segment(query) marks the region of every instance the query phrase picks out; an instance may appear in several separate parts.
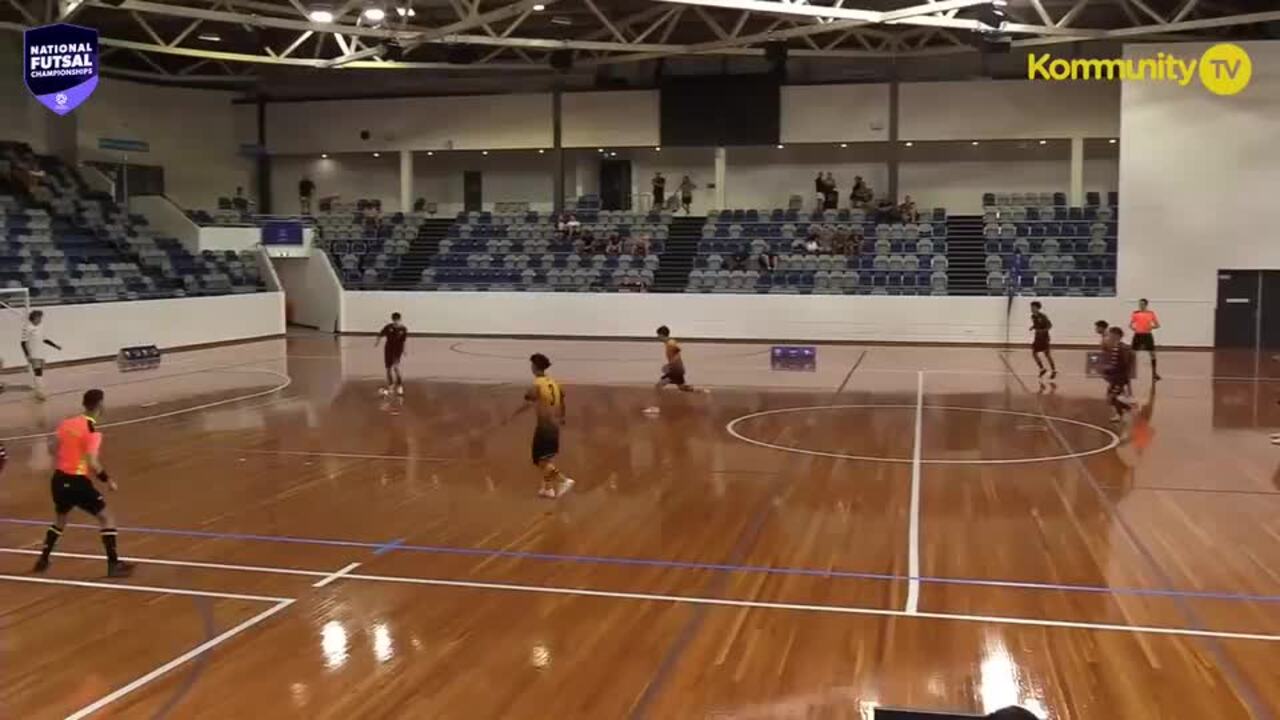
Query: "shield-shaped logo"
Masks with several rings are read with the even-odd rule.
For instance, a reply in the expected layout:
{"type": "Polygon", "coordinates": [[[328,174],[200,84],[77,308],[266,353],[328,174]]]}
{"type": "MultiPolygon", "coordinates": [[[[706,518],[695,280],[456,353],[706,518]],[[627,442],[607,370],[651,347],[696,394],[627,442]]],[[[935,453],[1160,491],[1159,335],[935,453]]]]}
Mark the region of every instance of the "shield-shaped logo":
{"type": "Polygon", "coordinates": [[[38,101],[59,115],[66,115],[84,102],[97,87],[99,72],[98,58],[99,46],[99,33],[95,29],[67,24],[56,24],[31,29],[24,32],[24,58],[23,77],[26,85],[38,101]]]}

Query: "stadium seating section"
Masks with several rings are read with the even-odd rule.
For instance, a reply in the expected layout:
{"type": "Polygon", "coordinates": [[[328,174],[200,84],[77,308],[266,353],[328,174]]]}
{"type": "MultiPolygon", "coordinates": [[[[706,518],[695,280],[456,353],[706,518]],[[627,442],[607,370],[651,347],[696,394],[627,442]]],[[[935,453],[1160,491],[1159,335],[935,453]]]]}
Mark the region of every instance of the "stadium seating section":
{"type": "Polygon", "coordinates": [[[988,293],[1004,294],[1012,290],[1025,294],[1048,295],[1114,295],[1117,248],[1117,195],[1111,192],[1104,203],[1100,193],[1087,193],[1085,207],[1068,207],[1064,193],[984,193],[983,233],[985,242],[988,293]],[[1023,273],[1013,272],[1013,257],[1017,251],[1025,257],[1023,273]]]}
{"type": "Polygon", "coordinates": [[[922,211],[916,223],[875,223],[860,209],[829,210],[811,213],[777,209],[769,211],[735,210],[710,213],[702,230],[695,266],[690,274],[686,292],[809,294],[947,294],[946,214],[944,209],[922,211]],[[828,246],[811,253],[805,250],[806,238],[823,238],[824,246],[834,236],[844,251],[837,254],[828,246]],[[777,256],[776,267],[770,272],[760,262],[761,254],[777,256]],[[745,260],[740,267],[730,268],[734,257],[745,260]]]}
{"type": "Polygon", "coordinates": [[[76,171],[56,158],[35,155],[24,143],[0,142],[0,217],[7,247],[0,259],[0,284],[7,288],[28,287],[33,304],[74,303],[251,292],[262,289],[256,256],[209,252],[194,257],[175,239],[157,237],[142,216],[128,214],[106,194],[92,191],[76,171]]]}
{"type": "Polygon", "coordinates": [[[383,217],[379,210],[367,214],[363,208],[354,203],[335,203],[329,211],[316,216],[316,244],[328,253],[345,286],[352,289],[377,289],[385,285],[410,251],[413,242],[418,236],[426,215],[419,213],[396,213],[383,217]]]}

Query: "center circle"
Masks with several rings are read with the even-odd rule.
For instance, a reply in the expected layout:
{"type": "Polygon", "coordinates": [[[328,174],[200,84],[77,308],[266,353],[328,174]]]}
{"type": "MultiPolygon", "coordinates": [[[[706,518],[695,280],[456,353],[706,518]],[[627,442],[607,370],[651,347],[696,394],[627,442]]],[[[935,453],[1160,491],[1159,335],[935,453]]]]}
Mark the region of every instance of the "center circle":
{"type": "MultiPolygon", "coordinates": [[[[1036,413],[988,408],[930,405],[917,406],[912,404],[842,404],[783,408],[747,414],[731,420],[725,427],[729,434],[746,443],[775,450],[818,457],[874,462],[912,464],[916,458],[882,455],[867,455],[785,445],[748,436],[743,428],[761,419],[780,416],[853,410],[867,410],[912,411],[904,430],[914,443],[914,418],[916,411],[922,414],[922,424],[929,415],[947,413],[994,416],[1009,421],[995,436],[997,440],[1008,437],[1004,432],[1021,434],[1036,433],[1046,438],[1041,444],[1054,444],[1058,449],[1067,451],[1020,457],[982,457],[976,458],[920,457],[920,464],[947,465],[1008,465],[1065,460],[1085,457],[1110,451],[1120,444],[1120,437],[1107,428],[1074,419],[1036,413]],[[1083,449],[1073,451],[1071,442],[1064,440],[1064,429],[1074,439],[1082,439],[1083,449]]],[[[968,431],[980,436],[988,436],[993,430],[974,427],[968,431]]]]}

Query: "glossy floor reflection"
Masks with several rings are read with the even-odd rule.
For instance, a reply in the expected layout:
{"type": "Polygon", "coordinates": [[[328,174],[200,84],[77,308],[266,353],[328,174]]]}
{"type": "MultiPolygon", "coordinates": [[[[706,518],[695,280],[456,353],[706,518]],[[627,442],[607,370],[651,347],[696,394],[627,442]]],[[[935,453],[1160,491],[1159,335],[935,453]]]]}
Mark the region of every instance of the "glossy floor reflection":
{"type": "Polygon", "coordinates": [[[0,395],[0,432],[11,457],[0,485],[0,718],[862,718],[878,707],[980,713],[1017,702],[1055,719],[1268,718],[1280,711],[1280,451],[1266,440],[1280,422],[1280,364],[1239,354],[1163,353],[1163,383],[1135,382],[1144,408],[1128,427],[1110,426],[1101,381],[1084,376],[1084,351],[1059,351],[1059,380],[1040,385],[1025,351],[821,345],[814,372],[771,371],[766,345],[687,343],[688,378],[712,394],[653,393],[661,346],[639,342],[412,339],[406,364],[407,398],[379,399],[380,353],[369,338],[298,337],[170,355],[158,370],[120,375],[108,363],[54,369],[44,405],[17,391],[0,395]],[[122,520],[122,552],[141,559],[140,573],[128,582],[104,581],[95,531],[69,531],[51,573],[36,583],[26,573],[48,520],[49,430],[91,385],[108,391],[105,460],[123,488],[109,499],[122,520]],[[529,456],[530,417],[513,420],[534,351],[548,353],[571,403],[560,465],[579,481],[574,493],[554,503],[539,499],[529,456]]]}

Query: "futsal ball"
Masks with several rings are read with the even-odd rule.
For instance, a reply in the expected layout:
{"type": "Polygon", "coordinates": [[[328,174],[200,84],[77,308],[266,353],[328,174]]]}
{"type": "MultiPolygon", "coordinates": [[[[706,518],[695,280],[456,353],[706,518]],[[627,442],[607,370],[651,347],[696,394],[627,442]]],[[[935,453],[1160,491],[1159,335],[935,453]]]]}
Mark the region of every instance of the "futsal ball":
{"type": "Polygon", "coordinates": [[[388,397],[390,393],[390,391],[386,388],[380,388],[379,391],[379,395],[382,397],[388,397]]]}

